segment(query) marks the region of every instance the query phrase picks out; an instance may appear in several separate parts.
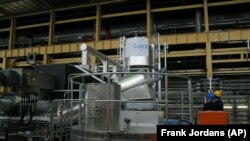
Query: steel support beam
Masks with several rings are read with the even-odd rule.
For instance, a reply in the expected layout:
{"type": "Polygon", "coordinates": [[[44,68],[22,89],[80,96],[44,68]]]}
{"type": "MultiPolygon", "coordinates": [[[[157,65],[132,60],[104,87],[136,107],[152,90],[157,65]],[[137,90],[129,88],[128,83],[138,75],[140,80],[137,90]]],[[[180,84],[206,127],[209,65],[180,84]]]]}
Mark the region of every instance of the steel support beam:
{"type": "Polygon", "coordinates": [[[220,2],[208,3],[208,5],[209,7],[218,6],[230,5],[237,4],[250,3],[250,1],[248,0],[231,0],[229,1],[220,2]]]}
{"type": "Polygon", "coordinates": [[[100,40],[101,25],[101,6],[98,4],[96,7],[96,16],[95,31],[95,36],[96,34],[95,38],[96,36],[95,40],[97,41],[100,40]]]}
{"type": "Polygon", "coordinates": [[[0,32],[3,32],[10,31],[10,28],[2,28],[1,30],[0,28],[0,32]]]}
{"type": "Polygon", "coordinates": [[[3,70],[7,68],[7,58],[5,56],[2,61],[2,68],[3,70]]]}
{"type": "Polygon", "coordinates": [[[214,74],[223,74],[221,75],[226,74],[233,74],[246,73],[250,73],[250,69],[248,68],[232,68],[234,69],[230,68],[228,69],[219,69],[215,71],[214,70],[214,74]]]}
{"type": "Polygon", "coordinates": [[[144,14],[148,11],[144,10],[137,10],[139,11],[134,11],[126,12],[118,13],[110,14],[102,15],[101,18],[110,18],[117,17],[126,16],[133,15],[144,14]]]}
{"type": "Polygon", "coordinates": [[[238,40],[245,40],[250,37],[250,30],[248,29],[239,29],[235,30],[230,30],[218,31],[208,32],[192,33],[188,33],[169,35],[162,35],[160,36],[160,40],[161,44],[165,42],[166,42],[170,45],[175,44],[187,44],[198,43],[213,42],[222,42],[238,40]]]}
{"type": "MultiPolygon", "coordinates": [[[[126,1],[127,0],[113,0],[115,1],[102,2],[86,4],[86,3],[75,6],[71,6],[63,8],[54,9],[55,12],[62,11],[70,10],[75,9],[87,7],[90,7],[95,6],[99,4],[101,5],[105,5],[114,3],[118,3],[126,1]]],[[[24,14],[16,16],[15,17],[17,18],[31,16],[43,14],[50,13],[50,10],[46,10],[48,11],[35,12],[35,13],[24,14]]],[[[13,17],[6,17],[4,18],[0,18],[0,20],[3,19],[9,19],[13,17]]]]}
{"type": "MultiPolygon", "coordinates": [[[[95,41],[99,41],[100,40],[101,30],[101,15],[102,17],[101,10],[101,6],[99,3],[96,7],[96,16],[95,20],[96,18],[95,29],[95,36],[96,34],[95,39],[95,41]]],[[[96,57],[92,55],[90,57],[91,62],[90,60],[90,65],[92,66],[96,64],[96,57]]]]}
{"type": "Polygon", "coordinates": [[[54,42],[54,38],[55,26],[55,15],[54,11],[51,11],[50,16],[49,32],[48,44],[50,46],[51,44],[52,46],[54,42]]]}
{"type": "Polygon", "coordinates": [[[212,64],[212,54],[211,43],[210,42],[206,42],[206,63],[207,77],[213,77],[212,64]]]}
{"type": "MultiPolygon", "coordinates": [[[[179,34],[171,35],[165,36],[167,35],[161,35],[160,38],[160,43],[168,42],[170,44],[168,45],[181,44],[185,44],[213,42],[214,41],[219,42],[223,42],[233,40],[244,40],[248,37],[250,36],[250,31],[249,29],[245,29],[243,30],[235,30],[227,31],[211,32],[195,33],[179,34]]],[[[25,56],[29,53],[36,52],[40,54],[52,54],[67,53],[80,52],[80,43],[70,43],[66,44],[60,44],[48,46],[31,47],[7,50],[0,50],[0,56],[9,58],[25,56]]],[[[96,49],[97,50],[102,50],[117,49],[119,46],[119,40],[115,39],[110,39],[112,40],[106,40],[87,42],[88,46],[90,46],[96,49]]],[[[173,51],[169,53],[168,57],[181,57],[193,55],[198,56],[205,56],[206,54],[205,48],[203,49],[194,50],[178,51],[173,51]]],[[[213,49],[212,51],[212,55],[217,55],[240,54],[245,54],[246,52],[246,48],[243,47],[239,48],[235,48],[213,49]]]]}
{"type": "Polygon", "coordinates": [[[154,13],[155,12],[161,12],[170,11],[174,11],[186,9],[190,9],[201,8],[204,6],[201,4],[193,4],[195,5],[190,5],[180,6],[172,7],[158,8],[153,9],[150,11],[154,13]]]}
{"type": "Polygon", "coordinates": [[[205,28],[205,32],[209,32],[209,23],[208,10],[208,5],[207,0],[202,1],[204,2],[204,18],[205,28]]]}
{"type": "Polygon", "coordinates": [[[50,56],[49,58],[48,54],[44,54],[43,57],[43,64],[46,65],[44,64],[49,64],[50,62],[50,56]]]}
{"type": "Polygon", "coordinates": [[[229,48],[215,49],[212,50],[212,55],[216,56],[217,55],[226,55],[241,54],[245,54],[246,52],[246,47],[239,47],[235,48],[229,48]]]}
{"type": "MultiPolygon", "coordinates": [[[[14,67],[13,64],[14,66],[14,59],[10,59],[6,57],[4,57],[2,61],[2,70],[3,70],[14,67]]],[[[0,90],[2,92],[6,92],[6,93],[11,91],[11,88],[9,87],[1,87],[0,90]]]]}
{"type": "Polygon", "coordinates": [[[9,37],[9,44],[8,48],[11,49],[13,49],[15,44],[16,32],[16,20],[17,19],[13,18],[11,20],[10,30],[9,37]]]}
{"type": "MultiPolygon", "coordinates": [[[[157,8],[151,9],[151,12],[158,12],[171,11],[175,11],[179,10],[188,9],[202,8],[203,6],[203,4],[195,4],[191,5],[188,5],[171,7],[157,8]]],[[[229,5],[238,4],[250,3],[250,1],[248,0],[232,0],[234,1],[230,1],[218,2],[208,3],[208,7],[219,6],[229,5]]],[[[143,11],[132,12],[128,12],[115,14],[111,14],[103,15],[102,18],[107,18],[121,16],[137,14],[142,14],[146,13],[146,10],[141,10],[143,11]]],[[[54,9],[55,12],[59,11],[63,11],[80,8],[89,7],[98,5],[97,3],[94,3],[90,4],[82,4],[78,6],[74,6],[63,8],[58,9],[54,9]]],[[[22,17],[31,16],[48,13],[51,11],[41,11],[43,12],[39,12],[33,13],[20,15],[14,17],[22,17]]],[[[115,0],[110,2],[105,2],[99,3],[102,5],[113,3],[123,2],[127,0],[115,0]]],[[[0,18],[1,19],[9,19],[12,17],[6,17],[4,18],[0,18]]]]}
{"type": "Polygon", "coordinates": [[[218,60],[214,60],[211,62],[216,63],[229,63],[242,62],[247,62],[247,59],[222,59],[218,60]]]}
{"type": "Polygon", "coordinates": [[[55,21],[55,24],[63,24],[68,23],[79,22],[84,21],[95,20],[96,18],[96,16],[91,16],[93,17],[86,17],[73,19],[69,19],[65,20],[55,21]]]}
{"type": "Polygon", "coordinates": [[[29,25],[21,26],[16,27],[16,29],[25,29],[37,27],[48,26],[51,24],[47,22],[48,23],[42,23],[29,25]]]}
{"type": "Polygon", "coordinates": [[[151,17],[151,0],[147,0],[146,3],[147,10],[146,8],[147,14],[146,18],[147,22],[147,37],[150,37],[152,33],[152,24],[151,20],[152,22],[151,17]]]}
{"type": "Polygon", "coordinates": [[[57,59],[51,59],[50,63],[57,64],[70,63],[79,63],[81,59],[80,57],[75,57],[77,58],[71,58],[57,59]]]}

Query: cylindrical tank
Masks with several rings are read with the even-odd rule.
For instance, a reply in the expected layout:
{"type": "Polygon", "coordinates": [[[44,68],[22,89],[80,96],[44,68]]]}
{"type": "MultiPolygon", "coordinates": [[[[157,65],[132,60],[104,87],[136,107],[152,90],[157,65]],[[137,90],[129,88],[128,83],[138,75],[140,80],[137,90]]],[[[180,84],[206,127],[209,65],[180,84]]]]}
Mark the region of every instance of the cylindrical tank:
{"type": "Polygon", "coordinates": [[[120,99],[120,92],[121,90],[120,85],[112,83],[90,83],[86,85],[85,98],[87,101],[85,104],[85,131],[90,132],[104,132],[108,131],[110,132],[115,131],[119,131],[120,129],[119,124],[120,106],[120,102],[109,102],[105,100],[121,100],[120,99]],[[103,100],[105,101],[100,102],[94,101],[95,100],[103,100]]]}
{"type": "Polygon", "coordinates": [[[125,52],[125,60],[128,66],[147,66],[151,64],[151,56],[150,49],[148,45],[148,38],[146,37],[132,37],[134,38],[130,38],[126,39],[125,52]]]}

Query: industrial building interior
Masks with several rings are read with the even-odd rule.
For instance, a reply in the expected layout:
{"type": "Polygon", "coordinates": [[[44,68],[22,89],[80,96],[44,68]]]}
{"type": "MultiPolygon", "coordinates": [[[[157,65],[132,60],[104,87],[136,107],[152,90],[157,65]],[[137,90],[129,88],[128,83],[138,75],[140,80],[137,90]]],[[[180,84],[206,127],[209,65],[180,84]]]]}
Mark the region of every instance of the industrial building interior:
{"type": "Polygon", "coordinates": [[[124,141],[128,140],[155,141],[156,125],[167,124],[198,124],[198,113],[203,110],[204,99],[210,91],[219,90],[223,93],[221,97],[224,105],[224,109],[228,114],[228,124],[250,124],[250,64],[249,60],[250,46],[250,0],[128,0],[0,0],[0,84],[1,88],[0,99],[0,140],[58,141],[124,141]]]}

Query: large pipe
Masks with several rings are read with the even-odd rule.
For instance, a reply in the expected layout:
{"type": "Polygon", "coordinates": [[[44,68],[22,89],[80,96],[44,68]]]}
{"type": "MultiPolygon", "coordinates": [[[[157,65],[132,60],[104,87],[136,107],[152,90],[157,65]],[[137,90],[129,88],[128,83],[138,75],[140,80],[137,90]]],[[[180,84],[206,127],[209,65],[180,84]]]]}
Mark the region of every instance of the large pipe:
{"type": "MultiPolygon", "coordinates": [[[[100,52],[90,47],[86,44],[84,44],[86,43],[82,44],[80,48],[81,48],[82,52],[82,56],[83,54],[82,58],[86,59],[87,54],[91,53],[91,54],[100,59],[104,61],[108,61],[109,64],[116,66],[120,68],[122,68],[122,65],[118,63],[107,57],[107,56],[100,52]]],[[[85,62],[83,63],[86,63],[85,61],[87,60],[81,60],[85,62]]],[[[83,64],[85,65],[87,64],[83,64]]]]}
{"type": "Polygon", "coordinates": [[[121,90],[122,94],[121,95],[121,99],[133,100],[138,99],[146,99],[153,98],[154,100],[154,95],[152,91],[151,90],[152,85],[156,80],[155,78],[151,78],[148,76],[141,74],[135,74],[133,75],[129,75],[125,77],[120,80],[119,80],[118,84],[121,86],[121,90]]]}
{"type": "Polygon", "coordinates": [[[156,80],[154,78],[148,79],[147,79],[140,82],[135,83],[130,85],[129,86],[124,84],[123,86],[123,83],[119,83],[121,84],[121,90],[122,92],[127,90],[130,89],[134,88],[141,85],[148,84],[153,84],[156,80]]]}

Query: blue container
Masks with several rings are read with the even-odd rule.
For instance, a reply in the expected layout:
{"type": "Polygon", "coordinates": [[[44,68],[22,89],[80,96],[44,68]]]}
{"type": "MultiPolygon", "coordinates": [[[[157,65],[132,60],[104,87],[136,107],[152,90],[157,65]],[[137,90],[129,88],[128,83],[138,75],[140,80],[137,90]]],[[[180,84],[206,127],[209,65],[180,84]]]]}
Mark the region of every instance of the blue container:
{"type": "Polygon", "coordinates": [[[167,119],[169,120],[164,119],[164,124],[167,125],[190,125],[192,124],[188,121],[181,119],[167,119]]]}

